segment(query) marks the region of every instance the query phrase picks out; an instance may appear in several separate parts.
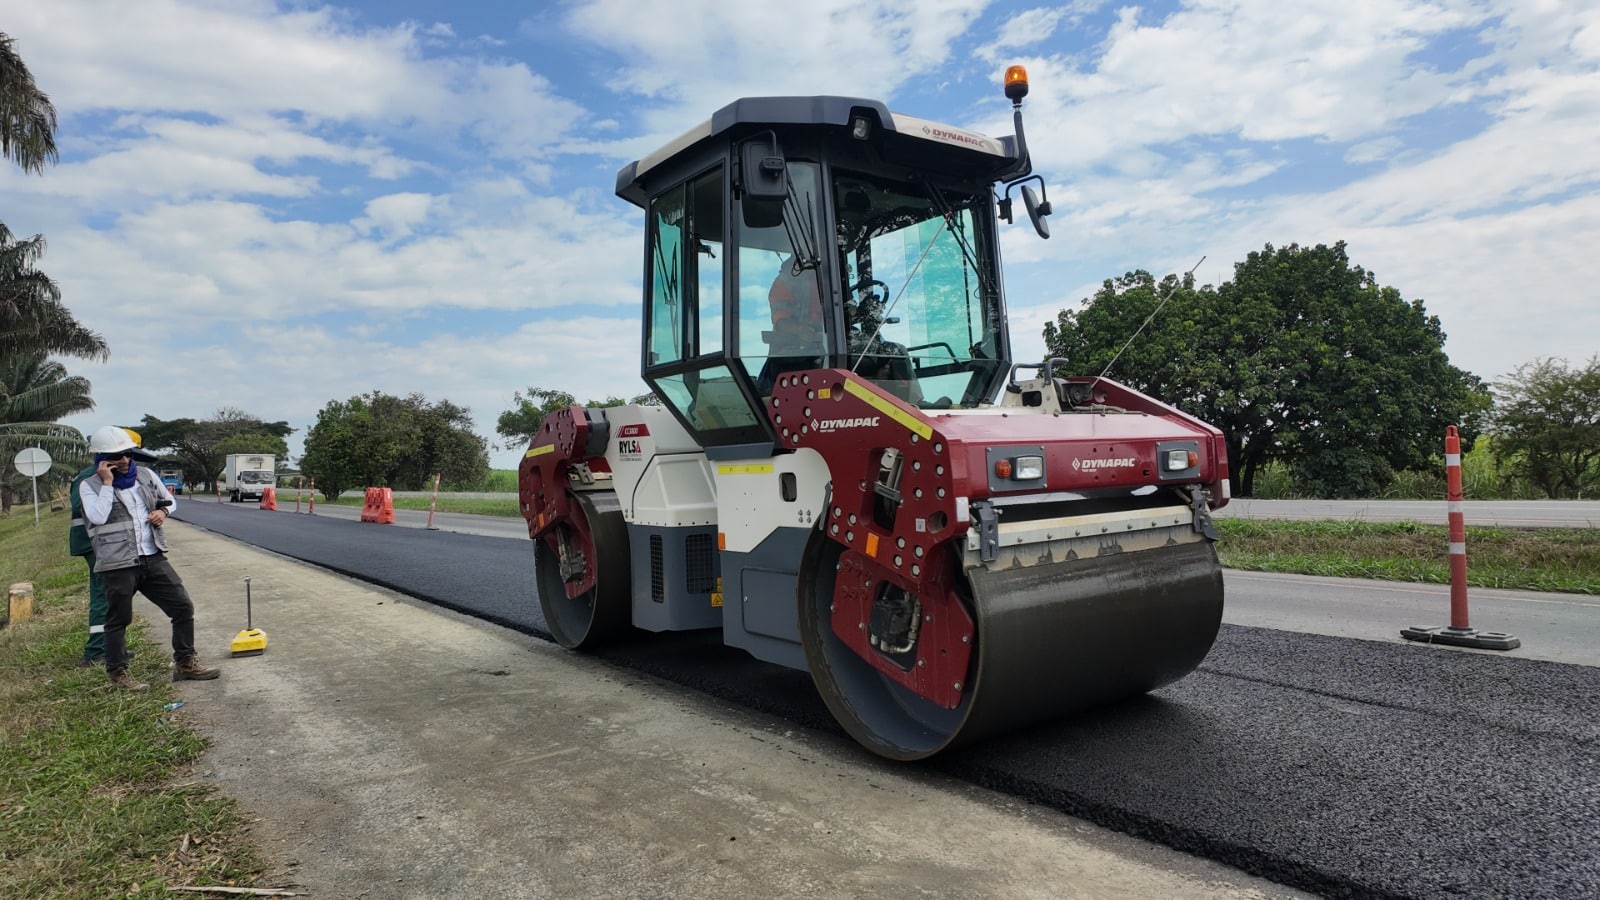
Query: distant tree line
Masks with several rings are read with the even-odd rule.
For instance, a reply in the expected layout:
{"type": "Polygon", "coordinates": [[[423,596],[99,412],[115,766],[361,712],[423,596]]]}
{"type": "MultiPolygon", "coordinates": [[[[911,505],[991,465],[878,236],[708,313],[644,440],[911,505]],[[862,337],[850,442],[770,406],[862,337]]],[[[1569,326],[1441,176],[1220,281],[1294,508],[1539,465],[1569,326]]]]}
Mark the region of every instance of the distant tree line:
{"type": "Polygon", "coordinates": [[[1344,242],[1331,245],[1274,247],[1270,244],[1234,266],[1234,278],[1218,286],[1196,286],[1191,276],[1169,275],[1159,281],[1142,269],[1104,282],[1099,291],[1043,328],[1048,351],[1075,374],[1102,374],[1177,406],[1224,431],[1234,496],[1253,496],[1256,477],[1268,465],[1287,467],[1295,495],[1310,497],[1381,497],[1401,472],[1440,467],[1445,426],[1457,424],[1466,448],[1486,429],[1493,430],[1510,475],[1524,474],[1552,497],[1592,496],[1600,486],[1600,372],[1595,362],[1578,371],[1550,359],[1530,363],[1496,385],[1500,400],[1481,379],[1450,364],[1443,348],[1446,337],[1438,318],[1348,259],[1344,242]]]}
{"type": "Polygon", "coordinates": [[[400,397],[376,391],[327,404],[307,435],[301,465],[304,474],[315,478],[317,490],[332,499],[345,490],[367,487],[388,487],[404,490],[420,490],[430,486],[436,473],[448,484],[476,485],[488,474],[487,442],[472,432],[469,410],[446,401],[431,403],[418,393],[400,397]]]}
{"type": "MultiPolygon", "coordinates": [[[[1263,470],[1286,470],[1298,495],[1317,497],[1378,497],[1402,474],[1438,468],[1443,427],[1456,423],[1468,448],[1479,434],[1489,434],[1506,479],[1533,485],[1548,497],[1592,497],[1600,492],[1600,356],[1578,366],[1551,357],[1530,361],[1490,386],[1448,362],[1440,320],[1348,259],[1343,241],[1333,245],[1266,247],[1236,264],[1231,281],[1198,287],[1190,276],[1155,277],[1142,269],[1105,281],[1098,292],[1044,327],[1045,345],[1075,373],[1104,373],[1215,424],[1225,433],[1234,495],[1250,497],[1263,470]]],[[[62,483],[87,461],[83,434],[59,420],[95,409],[89,380],[70,373],[57,355],[103,362],[111,352],[105,339],[73,318],[55,281],[37,267],[47,247],[43,236],[19,237],[0,221],[0,507],[8,511],[24,481],[11,464],[21,447],[43,447],[56,462],[50,477],[62,483]]],[[[488,443],[473,433],[468,409],[414,394],[401,398],[375,391],[324,406],[306,438],[301,468],[327,496],[366,485],[421,489],[440,473],[447,484],[472,487],[486,476],[488,443]]],[[[291,426],[225,407],[208,419],[144,417],[135,430],[192,484],[209,489],[229,453],[271,453],[285,463],[291,426]]],[[[0,31],[0,153],[28,174],[40,174],[57,161],[56,111],[4,33],[0,31]]],[[[529,386],[498,419],[496,432],[508,447],[527,444],[550,411],[579,403],[570,393],[529,386]]],[[[657,402],[647,395],[587,402],[590,407],[657,402]]]]}

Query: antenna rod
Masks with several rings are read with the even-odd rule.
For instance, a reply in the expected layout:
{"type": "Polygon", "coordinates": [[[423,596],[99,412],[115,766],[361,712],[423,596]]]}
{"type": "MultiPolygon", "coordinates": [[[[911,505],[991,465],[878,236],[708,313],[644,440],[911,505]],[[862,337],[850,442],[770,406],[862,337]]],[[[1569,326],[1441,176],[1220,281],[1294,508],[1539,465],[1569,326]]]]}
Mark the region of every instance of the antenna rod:
{"type": "MultiPolygon", "coordinates": [[[[1154,309],[1134,333],[1117,352],[1094,381],[1091,386],[1104,378],[1121,355],[1128,348],[1144,329],[1156,316],[1176,292],[1177,285],[1175,284],[1160,301],[1154,309]]],[[[1203,255],[1190,270],[1184,274],[1191,277],[1207,257],[1203,255]]]]}

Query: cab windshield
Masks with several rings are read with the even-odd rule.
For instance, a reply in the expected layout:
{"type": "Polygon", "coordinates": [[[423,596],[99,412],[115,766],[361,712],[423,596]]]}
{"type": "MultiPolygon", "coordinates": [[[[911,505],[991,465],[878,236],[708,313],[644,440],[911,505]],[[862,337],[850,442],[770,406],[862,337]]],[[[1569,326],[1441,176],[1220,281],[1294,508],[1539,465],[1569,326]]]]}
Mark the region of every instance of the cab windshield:
{"type": "Polygon", "coordinates": [[[915,183],[835,170],[836,242],[842,281],[848,359],[845,366],[910,403],[925,408],[970,407],[989,400],[1001,364],[999,301],[990,223],[990,193],[966,194],[943,190],[928,182],[915,183]]]}

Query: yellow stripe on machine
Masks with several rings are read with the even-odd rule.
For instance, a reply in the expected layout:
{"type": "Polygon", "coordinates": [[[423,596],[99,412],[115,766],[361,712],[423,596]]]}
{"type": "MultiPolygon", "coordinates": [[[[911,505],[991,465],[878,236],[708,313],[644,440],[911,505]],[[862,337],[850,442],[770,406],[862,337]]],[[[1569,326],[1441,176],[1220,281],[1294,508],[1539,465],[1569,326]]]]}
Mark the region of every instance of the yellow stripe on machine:
{"type": "Polygon", "coordinates": [[[844,387],[846,392],[862,400],[877,411],[902,425],[923,439],[930,439],[933,429],[925,422],[896,406],[888,400],[875,393],[863,384],[853,379],[846,379],[844,387]]]}
{"type": "Polygon", "coordinates": [[[739,475],[772,474],[774,470],[773,464],[769,463],[762,464],[740,464],[718,465],[717,474],[722,475],[739,475]]]}
{"type": "Polygon", "coordinates": [[[525,454],[525,458],[530,458],[543,455],[555,451],[555,445],[543,445],[530,448],[525,454]]]}

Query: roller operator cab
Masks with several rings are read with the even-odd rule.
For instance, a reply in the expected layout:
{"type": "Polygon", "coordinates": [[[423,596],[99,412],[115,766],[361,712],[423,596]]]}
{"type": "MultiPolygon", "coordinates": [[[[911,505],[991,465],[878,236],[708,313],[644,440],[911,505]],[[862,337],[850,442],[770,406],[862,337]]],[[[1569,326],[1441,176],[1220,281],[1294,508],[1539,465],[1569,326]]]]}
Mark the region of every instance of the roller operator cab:
{"type": "Polygon", "coordinates": [[[642,373],[661,405],[559,410],[546,418],[520,466],[520,495],[534,545],[537,592],[551,634],[566,647],[590,648],[629,630],[720,629],[724,641],[761,659],[808,671],[838,722],[865,747],[892,759],[915,759],[994,733],[1138,694],[1187,675],[1209,651],[1221,620],[1222,586],[1209,511],[1226,501],[1226,452],[1220,431],[1109,379],[1061,375],[1062,360],[1012,365],[999,263],[998,222],[1011,220],[1014,193],[1042,237],[1050,207],[1029,162],[1019,111],[1027,77],[1016,66],[1006,74],[1016,134],[998,138],[891,112],[876,101],[826,96],[741,99],[617,175],[617,193],[646,213],[642,373]]]}

